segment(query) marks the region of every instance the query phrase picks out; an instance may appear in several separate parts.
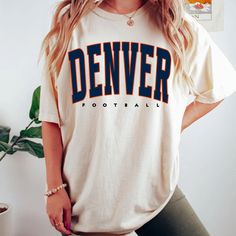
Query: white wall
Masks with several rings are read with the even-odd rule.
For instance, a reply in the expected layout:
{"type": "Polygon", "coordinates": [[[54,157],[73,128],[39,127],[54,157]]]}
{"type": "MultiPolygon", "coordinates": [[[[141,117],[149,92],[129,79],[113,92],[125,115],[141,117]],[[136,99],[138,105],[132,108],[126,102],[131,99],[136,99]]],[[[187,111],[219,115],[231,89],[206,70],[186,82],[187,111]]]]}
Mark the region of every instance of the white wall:
{"type": "MultiPolygon", "coordinates": [[[[180,149],[180,166],[181,168],[179,185],[194,209],[212,236],[236,236],[236,231],[235,219],[236,206],[235,202],[236,200],[236,148],[235,142],[236,138],[236,128],[235,124],[236,116],[235,104],[236,100],[236,95],[235,94],[225,99],[222,104],[194,123],[184,131],[181,142],[180,149]]],[[[218,32],[210,33],[215,41],[236,68],[236,41],[235,12],[236,2],[232,0],[226,0],[224,10],[225,17],[224,22],[224,32],[218,32]]]]}
{"type": "MultiPolygon", "coordinates": [[[[186,129],[183,134],[180,147],[181,169],[179,185],[212,236],[236,236],[235,214],[236,210],[236,192],[235,188],[236,180],[236,154],[236,146],[233,141],[236,137],[236,129],[234,124],[236,119],[236,113],[234,109],[236,100],[235,94],[228,98],[218,107],[186,129]]],[[[36,1],[23,0],[19,1],[6,1],[0,0],[0,81],[0,125],[7,125],[12,127],[12,134],[16,134],[29,123],[28,113],[31,102],[32,91],[38,86],[40,81],[37,60],[40,44],[43,37],[49,28],[50,15],[55,1],[51,2],[46,0],[36,1]]],[[[0,164],[0,202],[8,202],[13,205],[15,228],[15,236],[43,236],[61,235],[52,228],[45,212],[44,199],[45,166],[44,159],[38,159],[28,154],[18,153],[13,156],[7,156],[0,164]]],[[[234,21],[236,2],[232,0],[227,0],[225,4],[225,32],[211,33],[214,39],[234,65],[236,65],[236,35],[234,21]]]]}

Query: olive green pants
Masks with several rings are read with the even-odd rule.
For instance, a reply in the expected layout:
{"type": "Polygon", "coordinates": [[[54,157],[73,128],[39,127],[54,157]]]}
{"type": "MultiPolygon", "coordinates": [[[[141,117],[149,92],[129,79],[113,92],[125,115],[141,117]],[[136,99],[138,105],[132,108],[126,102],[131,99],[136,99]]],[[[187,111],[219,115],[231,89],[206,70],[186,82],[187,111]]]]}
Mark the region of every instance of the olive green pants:
{"type": "MultiPolygon", "coordinates": [[[[171,198],[165,207],[156,216],[146,223],[141,227],[135,231],[138,236],[210,236],[206,229],[196,214],[188,201],[183,193],[177,185],[176,189],[171,198]]],[[[64,233],[62,236],[66,236],[64,233]]],[[[74,236],[74,234],[71,235],[74,236]]]]}
{"type": "Polygon", "coordinates": [[[175,191],[170,200],[167,204],[158,215],[153,218],[141,227],[135,231],[138,235],[143,236],[208,236],[210,235],[196,214],[188,201],[183,193],[177,185],[175,191]]]}

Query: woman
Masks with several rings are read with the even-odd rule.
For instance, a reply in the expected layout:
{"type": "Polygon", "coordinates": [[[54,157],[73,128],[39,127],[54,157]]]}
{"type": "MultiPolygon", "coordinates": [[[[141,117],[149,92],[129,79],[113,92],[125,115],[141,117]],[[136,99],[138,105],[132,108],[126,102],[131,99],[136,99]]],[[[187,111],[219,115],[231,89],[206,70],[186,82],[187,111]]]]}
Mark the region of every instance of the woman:
{"type": "Polygon", "coordinates": [[[42,129],[47,178],[46,189],[55,191],[47,191],[46,208],[52,226],[64,235],[133,235],[204,236],[209,235],[180,190],[177,185],[179,174],[179,144],[182,131],[220,104],[224,98],[236,91],[236,74],[231,64],[199,23],[184,11],[183,2],[179,0],[152,1],[130,0],[76,1],[64,0],[59,3],[53,18],[52,28],[43,41],[43,52],[45,52],[45,67],[41,88],[39,119],[42,123],[42,129]],[[188,99],[191,94],[195,97],[193,102],[188,105],[188,99]]]}

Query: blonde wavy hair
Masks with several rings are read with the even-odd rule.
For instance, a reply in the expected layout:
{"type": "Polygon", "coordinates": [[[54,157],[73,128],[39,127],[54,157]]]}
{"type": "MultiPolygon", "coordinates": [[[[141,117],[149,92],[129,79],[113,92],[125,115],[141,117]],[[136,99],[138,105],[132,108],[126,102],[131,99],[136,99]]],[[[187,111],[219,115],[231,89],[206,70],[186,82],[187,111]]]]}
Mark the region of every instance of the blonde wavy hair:
{"type": "MultiPolygon", "coordinates": [[[[62,63],[65,56],[73,29],[79,24],[81,17],[86,14],[101,3],[104,0],[63,0],[58,3],[52,19],[51,28],[43,40],[40,52],[40,58],[44,52],[46,61],[45,65],[46,77],[50,78],[52,82],[52,86],[57,101],[57,92],[55,86],[55,80],[59,74],[62,63]]],[[[180,84],[185,83],[189,89],[190,93],[196,92],[195,93],[199,94],[194,88],[192,79],[187,73],[185,69],[185,53],[187,49],[191,47],[194,42],[194,39],[192,29],[188,22],[184,19],[183,15],[185,10],[184,7],[184,0],[146,0],[151,2],[154,5],[158,19],[157,24],[174,50],[174,54],[173,57],[176,68],[176,72],[174,82],[180,84]]]]}

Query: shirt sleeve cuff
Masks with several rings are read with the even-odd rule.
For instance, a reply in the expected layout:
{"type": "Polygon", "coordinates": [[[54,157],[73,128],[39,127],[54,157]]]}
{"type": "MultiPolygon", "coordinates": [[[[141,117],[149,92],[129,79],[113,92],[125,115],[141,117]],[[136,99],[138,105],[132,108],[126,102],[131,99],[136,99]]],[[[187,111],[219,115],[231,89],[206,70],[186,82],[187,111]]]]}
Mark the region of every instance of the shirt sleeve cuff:
{"type": "Polygon", "coordinates": [[[201,96],[197,95],[194,100],[203,103],[214,103],[219,101],[228,97],[234,93],[236,92],[236,88],[235,87],[229,88],[224,88],[220,87],[222,88],[214,88],[200,94],[203,96],[201,96]]]}
{"type": "Polygon", "coordinates": [[[40,112],[38,118],[40,121],[44,121],[56,123],[60,126],[61,126],[60,123],[59,119],[57,115],[52,113],[45,113],[41,112],[41,114],[40,112]]]}

